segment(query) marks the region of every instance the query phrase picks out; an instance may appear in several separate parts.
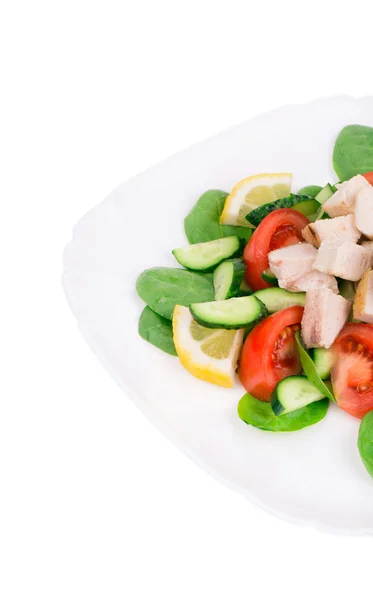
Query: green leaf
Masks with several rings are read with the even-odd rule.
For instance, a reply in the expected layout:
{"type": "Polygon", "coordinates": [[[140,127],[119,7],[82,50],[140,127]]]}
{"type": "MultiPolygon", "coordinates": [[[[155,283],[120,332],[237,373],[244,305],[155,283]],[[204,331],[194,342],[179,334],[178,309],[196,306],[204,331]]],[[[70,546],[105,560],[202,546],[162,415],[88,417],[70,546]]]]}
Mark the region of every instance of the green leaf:
{"type": "Polygon", "coordinates": [[[358,174],[362,174],[373,171],[373,128],[367,126],[357,125],[348,125],[339,134],[335,143],[333,155],[333,161],[334,169],[341,181],[347,180],[358,174]]]}
{"type": "Polygon", "coordinates": [[[139,322],[138,331],[141,337],[155,346],[167,353],[176,356],[177,354],[173,339],[173,334],[171,321],[168,320],[154,312],[147,305],[144,309],[140,317],[139,322]]]}
{"type": "Polygon", "coordinates": [[[184,220],[184,226],[186,235],[190,244],[205,242],[233,235],[236,235],[246,241],[251,237],[252,230],[248,227],[235,226],[231,225],[220,225],[219,220],[228,194],[220,190],[207,190],[200,198],[184,220]]]}
{"type": "Polygon", "coordinates": [[[322,420],[327,413],[329,402],[327,398],[310,404],[305,407],[278,417],[274,414],[270,403],[258,400],[247,393],[240,400],[238,406],[238,414],[240,418],[248,424],[260,429],[277,432],[285,432],[296,431],[312,425],[322,420]]]}
{"type": "Polygon", "coordinates": [[[296,341],[298,347],[301,363],[305,374],[307,378],[318,391],[331,401],[335,402],[334,396],[329,388],[326,384],[320,377],[318,373],[315,365],[312,359],[304,347],[300,338],[300,333],[298,330],[295,335],[296,341]]]}
{"type": "Polygon", "coordinates": [[[319,192],[323,189],[321,186],[311,185],[307,186],[305,186],[300,189],[297,193],[299,195],[303,195],[307,196],[311,198],[315,198],[319,192]]]}
{"type": "Polygon", "coordinates": [[[173,310],[176,304],[187,306],[195,302],[206,302],[214,300],[214,288],[211,274],[200,274],[177,268],[156,267],[145,271],[138,277],[136,284],[136,289],[138,294],[153,311],[167,319],[172,319],[173,310]]]}
{"type": "Polygon", "coordinates": [[[360,426],[358,438],[358,448],[363,462],[369,474],[373,477],[373,410],[372,412],[367,413],[363,419],[360,426]]]}

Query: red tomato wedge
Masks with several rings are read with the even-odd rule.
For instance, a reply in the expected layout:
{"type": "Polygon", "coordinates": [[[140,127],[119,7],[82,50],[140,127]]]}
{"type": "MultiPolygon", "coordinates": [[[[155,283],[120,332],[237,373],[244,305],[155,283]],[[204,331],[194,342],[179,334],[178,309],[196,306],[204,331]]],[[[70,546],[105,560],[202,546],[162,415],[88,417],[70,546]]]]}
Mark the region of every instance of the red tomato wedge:
{"type": "Polygon", "coordinates": [[[291,209],[278,209],[266,216],[256,229],[245,248],[244,257],[247,267],[245,275],[246,281],[250,288],[255,291],[273,286],[263,280],[261,274],[269,268],[268,253],[273,250],[298,243],[304,241],[301,232],[310,222],[307,217],[295,210],[291,209]]]}
{"type": "Polygon", "coordinates": [[[342,330],[332,347],[334,355],[334,364],[332,370],[332,382],[335,396],[338,406],[346,412],[358,418],[362,418],[373,409],[373,325],[358,323],[348,323],[342,330]]]}
{"type": "Polygon", "coordinates": [[[370,172],[363,174],[364,178],[366,178],[368,182],[372,185],[373,185],[373,172],[370,172]]]}
{"type": "Polygon", "coordinates": [[[257,399],[269,401],[271,393],[279,382],[287,376],[299,374],[302,369],[294,333],[299,329],[303,313],[303,307],[295,306],[283,310],[271,315],[255,327],[249,334],[243,346],[238,372],[240,380],[245,389],[257,399]]]}

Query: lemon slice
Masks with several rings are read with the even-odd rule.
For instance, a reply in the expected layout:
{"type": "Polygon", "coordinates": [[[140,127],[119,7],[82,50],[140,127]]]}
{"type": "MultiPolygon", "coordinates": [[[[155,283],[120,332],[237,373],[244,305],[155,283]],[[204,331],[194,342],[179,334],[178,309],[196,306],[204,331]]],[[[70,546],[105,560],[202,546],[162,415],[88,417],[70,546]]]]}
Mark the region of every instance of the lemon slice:
{"type": "Polygon", "coordinates": [[[223,211],[220,218],[220,224],[227,225],[236,225],[249,227],[253,227],[245,218],[247,214],[257,207],[275,200],[289,196],[291,187],[292,178],[292,174],[288,173],[275,173],[271,174],[261,174],[248,177],[237,183],[230,194],[226,199],[223,211]]]}
{"type": "Polygon", "coordinates": [[[173,319],[173,333],[176,350],[182,365],[192,374],[196,377],[224,387],[233,387],[235,380],[235,371],[240,350],[242,345],[244,330],[210,329],[200,325],[192,318],[189,308],[178,305],[174,308],[173,319]]]}

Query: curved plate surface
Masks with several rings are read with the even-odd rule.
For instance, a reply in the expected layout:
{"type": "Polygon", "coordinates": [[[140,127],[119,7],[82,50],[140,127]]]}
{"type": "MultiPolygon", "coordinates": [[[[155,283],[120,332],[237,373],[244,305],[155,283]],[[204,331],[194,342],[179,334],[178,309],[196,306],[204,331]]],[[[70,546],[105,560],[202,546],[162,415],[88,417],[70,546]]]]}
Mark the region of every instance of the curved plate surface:
{"type": "Polygon", "coordinates": [[[291,521],[341,533],[361,534],[373,532],[373,483],[362,465],[357,448],[358,421],[332,406],[324,422],[299,432],[276,434],[260,431],[241,423],[236,413],[237,402],[243,394],[242,386],[227,390],[195,379],[182,368],[177,358],[166,355],[140,338],[137,332],[138,318],[143,306],[135,291],[135,281],[141,271],[152,266],[177,266],[170,251],[187,243],[183,230],[183,219],[200,195],[208,188],[231,189],[236,182],[248,175],[263,172],[293,172],[293,190],[307,184],[323,184],[336,179],[332,166],[332,151],[335,138],[342,127],[353,122],[373,126],[373,98],[336,97],[319,100],[309,104],[284,107],[244,123],[178,154],[118,187],[106,200],[87,214],[75,227],[73,238],[65,250],[63,284],[70,306],[78,321],[82,334],[109,372],[149,418],[186,453],[209,472],[262,507],[291,521]]]}

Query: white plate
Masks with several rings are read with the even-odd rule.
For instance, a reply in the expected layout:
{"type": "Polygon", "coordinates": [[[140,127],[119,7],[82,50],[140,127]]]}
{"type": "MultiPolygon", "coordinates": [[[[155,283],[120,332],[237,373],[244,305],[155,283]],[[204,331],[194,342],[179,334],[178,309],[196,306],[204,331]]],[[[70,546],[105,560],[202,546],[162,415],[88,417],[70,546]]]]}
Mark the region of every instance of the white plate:
{"type": "Polygon", "coordinates": [[[177,266],[170,253],[171,249],[187,243],[183,230],[183,219],[200,195],[208,188],[230,189],[241,178],[255,173],[289,171],[294,174],[294,189],[307,184],[322,184],[336,179],[332,166],[332,151],[335,138],[342,127],[353,122],[373,126],[373,98],[334,97],[304,105],[284,107],[249,121],[176,155],[119,187],[101,204],[88,213],[75,227],[73,238],[64,253],[64,286],[67,297],[84,337],[106,368],[146,415],[187,454],[212,474],[262,507],[288,520],[338,532],[360,534],[373,532],[373,483],[362,465],[357,448],[358,421],[332,406],[325,420],[319,424],[299,432],[278,434],[260,431],[241,422],[236,415],[237,402],[243,394],[242,386],[227,390],[195,379],[179,365],[178,359],[165,354],[141,339],[137,332],[138,318],[143,306],[135,291],[135,281],[141,271],[152,266],[177,266]]]}

